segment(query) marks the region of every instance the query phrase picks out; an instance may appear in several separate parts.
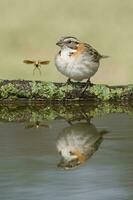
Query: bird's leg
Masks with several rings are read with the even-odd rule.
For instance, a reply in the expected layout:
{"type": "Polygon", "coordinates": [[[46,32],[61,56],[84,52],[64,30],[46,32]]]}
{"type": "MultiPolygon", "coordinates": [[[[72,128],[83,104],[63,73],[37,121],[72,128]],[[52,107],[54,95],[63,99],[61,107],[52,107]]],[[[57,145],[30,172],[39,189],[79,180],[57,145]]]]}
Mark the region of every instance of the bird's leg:
{"type": "Polygon", "coordinates": [[[69,77],[64,85],[66,86],[67,90],[68,93],[69,91],[69,87],[72,83],[71,79],[69,77]]]}
{"type": "Polygon", "coordinates": [[[92,118],[92,116],[88,116],[86,112],[82,109],[81,108],[80,112],[83,117],[88,123],[89,124],[91,124],[91,122],[90,122],[92,118]]]}
{"type": "Polygon", "coordinates": [[[67,85],[72,84],[72,82],[70,78],[68,78],[66,82],[67,85]]]}
{"type": "Polygon", "coordinates": [[[86,84],[84,88],[83,89],[82,94],[84,94],[84,93],[88,87],[89,86],[93,86],[93,83],[90,82],[90,77],[86,82],[86,84]]]}

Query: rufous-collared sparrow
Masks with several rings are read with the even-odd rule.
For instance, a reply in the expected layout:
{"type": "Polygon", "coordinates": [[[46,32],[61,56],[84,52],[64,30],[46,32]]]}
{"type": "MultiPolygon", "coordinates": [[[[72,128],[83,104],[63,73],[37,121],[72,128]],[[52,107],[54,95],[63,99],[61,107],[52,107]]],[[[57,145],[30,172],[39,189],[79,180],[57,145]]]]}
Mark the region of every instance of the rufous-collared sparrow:
{"type": "Polygon", "coordinates": [[[60,46],[61,50],[58,53],[55,58],[55,64],[57,68],[57,70],[61,72],[64,75],[68,77],[68,82],[71,79],[78,81],[82,81],[83,79],[87,79],[87,84],[91,83],[90,82],[90,79],[97,71],[99,67],[100,61],[100,59],[109,57],[107,56],[105,56],[98,53],[93,47],[86,43],[79,41],[77,38],[69,36],[67,37],[61,37],[59,41],[55,44],[59,46],[60,46]]]}

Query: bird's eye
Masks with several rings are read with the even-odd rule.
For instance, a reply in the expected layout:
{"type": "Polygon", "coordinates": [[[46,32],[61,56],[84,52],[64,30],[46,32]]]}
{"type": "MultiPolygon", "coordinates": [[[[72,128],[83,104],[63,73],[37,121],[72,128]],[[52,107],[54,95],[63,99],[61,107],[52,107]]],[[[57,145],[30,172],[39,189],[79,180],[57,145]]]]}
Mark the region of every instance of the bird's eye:
{"type": "Polygon", "coordinates": [[[68,152],[71,154],[69,155],[74,155],[72,151],[68,152]]]}
{"type": "Polygon", "coordinates": [[[69,40],[66,42],[70,44],[71,42],[71,40],[69,40]]]}

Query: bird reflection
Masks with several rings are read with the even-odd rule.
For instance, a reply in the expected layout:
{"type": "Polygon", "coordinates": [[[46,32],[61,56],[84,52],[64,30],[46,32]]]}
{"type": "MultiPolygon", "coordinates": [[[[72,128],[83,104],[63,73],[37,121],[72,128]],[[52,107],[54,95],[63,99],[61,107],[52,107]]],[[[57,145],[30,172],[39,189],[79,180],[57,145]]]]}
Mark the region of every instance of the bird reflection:
{"type": "Polygon", "coordinates": [[[67,169],[71,169],[76,167],[86,162],[98,149],[103,139],[103,135],[108,132],[105,130],[99,132],[96,128],[92,123],[84,122],[79,122],[75,124],[72,124],[69,126],[63,129],[58,138],[56,143],[57,149],[61,157],[61,159],[58,165],[58,166],[67,170],[67,169]]]}

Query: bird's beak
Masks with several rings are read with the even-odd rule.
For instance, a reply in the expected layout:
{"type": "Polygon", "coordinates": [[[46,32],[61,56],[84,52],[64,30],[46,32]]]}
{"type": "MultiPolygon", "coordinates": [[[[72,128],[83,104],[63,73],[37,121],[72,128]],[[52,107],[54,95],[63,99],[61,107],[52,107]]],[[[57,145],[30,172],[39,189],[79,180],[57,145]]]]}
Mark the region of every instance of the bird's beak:
{"type": "Polygon", "coordinates": [[[59,41],[55,44],[58,46],[62,47],[63,46],[63,42],[59,41]]]}

